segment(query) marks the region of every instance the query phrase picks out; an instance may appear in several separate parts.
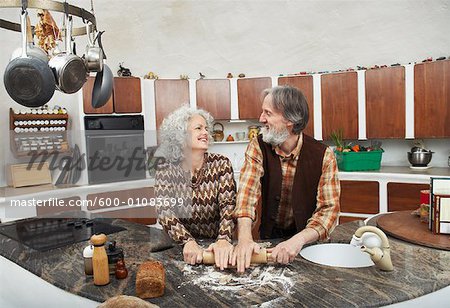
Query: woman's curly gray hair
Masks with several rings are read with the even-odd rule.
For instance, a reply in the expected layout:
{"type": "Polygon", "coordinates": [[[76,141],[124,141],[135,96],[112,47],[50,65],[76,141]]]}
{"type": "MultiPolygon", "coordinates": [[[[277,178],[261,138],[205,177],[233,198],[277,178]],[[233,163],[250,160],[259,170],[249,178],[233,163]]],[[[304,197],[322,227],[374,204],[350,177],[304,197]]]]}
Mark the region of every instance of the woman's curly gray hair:
{"type": "Polygon", "coordinates": [[[161,143],[158,150],[158,156],[163,157],[167,162],[176,163],[181,161],[184,157],[184,150],[187,144],[188,131],[188,124],[190,119],[195,115],[200,115],[205,119],[208,131],[209,132],[208,137],[211,142],[211,133],[214,120],[210,113],[202,109],[193,108],[186,104],[177,109],[168,115],[163,121],[159,131],[161,143]]]}

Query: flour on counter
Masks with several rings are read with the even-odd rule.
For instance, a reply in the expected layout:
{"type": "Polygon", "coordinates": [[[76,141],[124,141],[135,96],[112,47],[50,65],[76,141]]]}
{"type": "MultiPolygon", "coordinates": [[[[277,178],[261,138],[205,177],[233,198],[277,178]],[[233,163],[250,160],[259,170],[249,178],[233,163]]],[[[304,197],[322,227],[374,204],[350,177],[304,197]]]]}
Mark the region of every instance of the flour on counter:
{"type": "Polygon", "coordinates": [[[288,267],[278,267],[263,265],[252,267],[243,274],[237,274],[235,269],[228,269],[224,271],[216,270],[216,267],[203,265],[193,266],[185,264],[182,271],[186,281],[181,284],[186,285],[191,284],[196,285],[203,289],[219,291],[238,291],[249,288],[255,290],[266,286],[284,293],[289,293],[294,283],[291,277],[295,274],[288,267]]]}

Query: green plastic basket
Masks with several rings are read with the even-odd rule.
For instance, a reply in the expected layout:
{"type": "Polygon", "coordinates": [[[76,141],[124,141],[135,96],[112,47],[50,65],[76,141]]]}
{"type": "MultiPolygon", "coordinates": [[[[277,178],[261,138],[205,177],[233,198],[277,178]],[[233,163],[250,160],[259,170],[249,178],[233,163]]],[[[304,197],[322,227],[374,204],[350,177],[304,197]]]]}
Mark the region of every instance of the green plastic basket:
{"type": "Polygon", "coordinates": [[[357,171],[378,170],[380,169],[383,150],[373,150],[375,151],[349,152],[343,152],[335,151],[336,159],[337,159],[338,169],[342,171],[357,171]]]}

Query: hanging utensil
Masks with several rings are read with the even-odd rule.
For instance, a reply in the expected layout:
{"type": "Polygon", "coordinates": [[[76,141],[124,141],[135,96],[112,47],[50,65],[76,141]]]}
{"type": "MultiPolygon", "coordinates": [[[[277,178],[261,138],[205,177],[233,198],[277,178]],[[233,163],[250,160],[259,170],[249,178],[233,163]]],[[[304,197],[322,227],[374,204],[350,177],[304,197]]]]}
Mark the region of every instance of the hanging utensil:
{"type": "MultiPolygon", "coordinates": [[[[48,62],[48,56],[46,52],[42,49],[41,48],[34,45],[33,36],[32,32],[30,19],[28,15],[26,17],[26,24],[27,32],[26,30],[27,38],[27,54],[29,57],[36,58],[40,59],[45,62],[48,62]]],[[[11,57],[11,60],[19,57],[22,55],[22,49],[21,47],[16,49],[13,53],[11,57]]]]}
{"type": "Polygon", "coordinates": [[[10,61],[7,66],[4,73],[4,84],[8,94],[16,102],[24,106],[33,108],[42,106],[48,102],[54,94],[55,88],[55,78],[51,70],[45,61],[37,57],[27,56],[28,49],[26,36],[27,31],[26,27],[27,15],[27,1],[22,0],[21,27],[22,43],[21,56],[10,61]]]}
{"type": "Polygon", "coordinates": [[[72,37],[71,38],[72,26],[72,16],[67,15],[67,10],[65,16],[66,22],[66,33],[65,37],[66,41],[66,51],[53,57],[49,62],[49,64],[55,76],[57,89],[68,94],[75,93],[81,89],[88,77],[88,73],[83,60],[72,53],[71,43],[72,37]]]}
{"type": "MultiPolygon", "coordinates": [[[[92,32],[91,31],[91,25],[88,23],[86,23],[86,29],[88,41],[88,45],[86,47],[86,52],[84,56],[85,65],[86,65],[88,71],[91,72],[98,72],[103,70],[103,60],[104,60],[102,47],[101,49],[100,47],[94,45],[94,43],[95,39],[92,39],[91,36],[92,32]]],[[[99,35],[101,35],[100,32],[99,35]]]]}
{"type": "MultiPolygon", "coordinates": [[[[113,75],[111,69],[105,64],[103,64],[103,71],[97,72],[94,84],[92,95],[92,108],[99,108],[105,105],[111,97],[113,88],[113,75]]],[[[106,54],[104,53],[101,38],[104,31],[98,32],[98,34],[96,39],[100,48],[102,49],[103,59],[106,59],[106,54]]]]}
{"type": "Polygon", "coordinates": [[[104,63],[102,71],[98,72],[95,78],[93,90],[92,95],[92,108],[99,108],[103,106],[107,103],[110,98],[112,94],[113,84],[113,74],[110,68],[104,63]]]}
{"type": "Polygon", "coordinates": [[[80,150],[77,144],[75,144],[74,147],[73,165],[74,171],[71,181],[71,184],[76,184],[79,180],[81,176],[81,172],[85,167],[85,162],[83,157],[80,152],[80,150]]]}

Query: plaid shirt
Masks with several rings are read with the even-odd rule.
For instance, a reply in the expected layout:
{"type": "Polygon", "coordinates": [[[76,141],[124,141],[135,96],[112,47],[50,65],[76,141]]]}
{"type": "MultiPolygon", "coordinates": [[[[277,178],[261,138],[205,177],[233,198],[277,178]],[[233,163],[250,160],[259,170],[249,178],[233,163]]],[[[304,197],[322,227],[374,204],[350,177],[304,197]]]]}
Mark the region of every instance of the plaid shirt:
{"type": "MultiPolygon", "coordinates": [[[[339,204],[340,190],[336,160],[333,151],[328,147],[324,154],[322,166],[322,174],[318,185],[316,210],[308,221],[306,228],[311,228],[317,231],[320,239],[324,239],[328,238],[333,229],[339,213],[340,208],[339,204]]],[[[234,215],[236,218],[243,217],[248,217],[255,221],[256,217],[255,208],[261,196],[261,184],[260,179],[264,175],[263,162],[263,155],[256,137],[252,139],[245,153],[245,161],[240,174],[239,191],[237,195],[237,202],[234,215]]],[[[280,159],[282,174],[282,190],[276,223],[277,227],[285,229],[289,228],[295,225],[293,212],[293,208],[291,202],[291,195],[298,158],[303,144],[303,133],[299,137],[297,145],[293,151],[287,155],[278,147],[273,147],[280,159]]]]}

